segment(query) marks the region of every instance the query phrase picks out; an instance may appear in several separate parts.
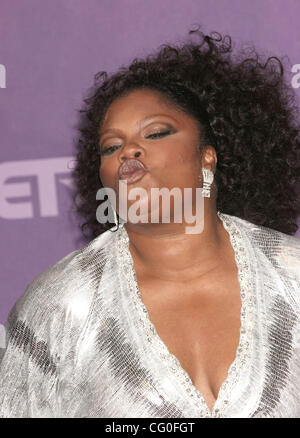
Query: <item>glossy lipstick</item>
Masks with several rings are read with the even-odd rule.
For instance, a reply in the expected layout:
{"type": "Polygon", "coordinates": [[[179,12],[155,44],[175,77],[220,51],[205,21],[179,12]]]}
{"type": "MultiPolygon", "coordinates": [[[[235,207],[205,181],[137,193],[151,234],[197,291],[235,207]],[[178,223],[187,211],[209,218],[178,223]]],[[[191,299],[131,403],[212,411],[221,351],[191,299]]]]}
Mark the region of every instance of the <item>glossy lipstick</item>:
{"type": "Polygon", "coordinates": [[[119,179],[121,180],[125,180],[129,184],[137,181],[142,178],[144,174],[148,171],[144,165],[143,164],[143,163],[136,159],[128,159],[120,166],[119,171],[119,179]]]}

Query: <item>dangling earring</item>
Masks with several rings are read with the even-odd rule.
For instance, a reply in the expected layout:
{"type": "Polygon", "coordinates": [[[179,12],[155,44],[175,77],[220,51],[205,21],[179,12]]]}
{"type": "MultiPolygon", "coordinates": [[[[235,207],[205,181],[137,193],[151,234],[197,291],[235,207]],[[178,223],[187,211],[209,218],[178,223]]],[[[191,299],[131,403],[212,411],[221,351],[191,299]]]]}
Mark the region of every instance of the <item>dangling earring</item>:
{"type": "Polygon", "coordinates": [[[210,198],[210,193],[211,185],[214,179],[214,173],[209,169],[202,167],[203,182],[203,186],[202,195],[204,197],[210,198]]]}
{"type": "Polygon", "coordinates": [[[110,204],[113,214],[114,221],[115,225],[115,229],[114,227],[110,228],[110,231],[114,231],[118,230],[119,226],[119,222],[117,214],[115,210],[111,204],[110,204]]]}

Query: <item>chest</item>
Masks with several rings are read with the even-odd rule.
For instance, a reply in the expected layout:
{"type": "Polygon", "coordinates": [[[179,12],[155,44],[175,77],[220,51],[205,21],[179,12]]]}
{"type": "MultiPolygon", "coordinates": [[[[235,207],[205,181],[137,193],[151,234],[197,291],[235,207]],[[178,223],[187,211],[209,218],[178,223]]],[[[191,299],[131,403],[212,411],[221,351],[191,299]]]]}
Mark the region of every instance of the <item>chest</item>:
{"type": "Polygon", "coordinates": [[[139,277],[138,281],[142,299],[146,307],[151,321],[154,325],[158,335],[165,344],[170,352],[179,360],[180,364],[190,377],[193,384],[202,394],[210,410],[216,401],[221,384],[226,379],[228,370],[235,357],[239,341],[241,301],[240,296],[240,288],[237,276],[237,271],[234,269],[226,272],[220,272],[218,277],[186,283],[174,283],[139,277]]]}

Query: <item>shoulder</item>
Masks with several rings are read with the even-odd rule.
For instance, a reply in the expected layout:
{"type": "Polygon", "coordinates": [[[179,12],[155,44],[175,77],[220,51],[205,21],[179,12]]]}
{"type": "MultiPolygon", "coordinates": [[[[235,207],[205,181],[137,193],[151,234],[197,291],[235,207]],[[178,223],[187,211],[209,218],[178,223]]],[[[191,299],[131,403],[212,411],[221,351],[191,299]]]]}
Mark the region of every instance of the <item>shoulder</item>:
{"type": "Polygon", "coordinates": [[[79,324],[85,320],[100,280],[109,253],[114,240],[114,234],[108,230],[97,237],[85,246],[68,254],[35,277],[27,286],[25,290],[15,303],[8,316],[6,326],[8,335],[13,329],[15,332],[17,323],[20,330],[24,328],[38,330],[41,337],[47,336],[52,328],[56,330],[68,321],[74,324],[79,324]]]}
{"type": "Polygon", "coordinates": [[[260,225],[254,224],[244,219],[234,216],[230,216],[248,238],[250,243],[255,250],[265,255],[270,260],[274,267],[280,270],[281,274],[291,277],[300,282],[300,238],[295,236],[289,235],[274,229],[260,225]]]}

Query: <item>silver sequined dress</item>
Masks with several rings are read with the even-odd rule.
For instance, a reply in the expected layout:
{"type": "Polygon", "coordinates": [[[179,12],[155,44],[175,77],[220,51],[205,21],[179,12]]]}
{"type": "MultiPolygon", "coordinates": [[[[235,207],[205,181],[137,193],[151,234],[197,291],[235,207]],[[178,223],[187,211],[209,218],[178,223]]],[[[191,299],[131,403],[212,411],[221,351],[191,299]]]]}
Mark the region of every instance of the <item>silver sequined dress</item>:
{"type": "Polygon", "coordinates": [[[300,417],[300,239],[265,227],[255,225],[238,217],[217,212],[229,234],[238,270],[242,303],[240,337],[235,359],[220,389],[216,402],[211,413],[201,395],[176,357],[170,353],[158,334],[141,299],[125,226],[114,233],[107,230],[84,247],[69,254],[35,278],[27,287],[12,309],[6,323],[7,341],[6,348],[1,350],[0,377],[0,417],[89,417],[112,418],[185,418],[206,417],[244,418],[257,417],[300,417]]]}

